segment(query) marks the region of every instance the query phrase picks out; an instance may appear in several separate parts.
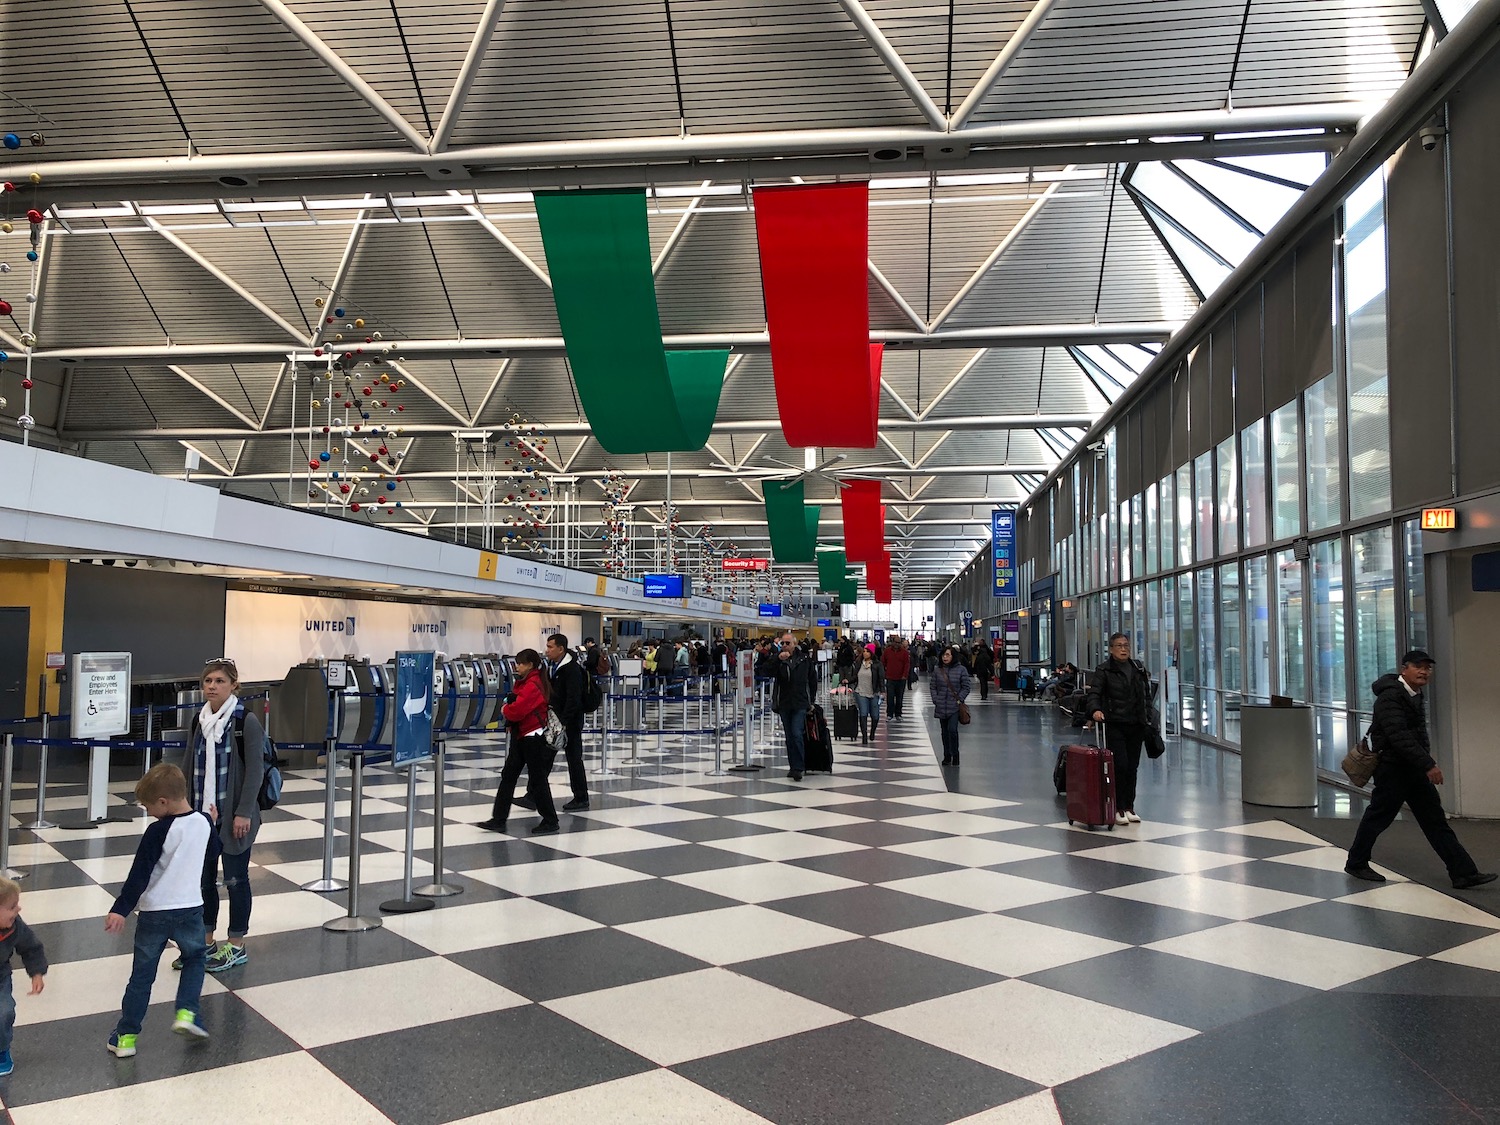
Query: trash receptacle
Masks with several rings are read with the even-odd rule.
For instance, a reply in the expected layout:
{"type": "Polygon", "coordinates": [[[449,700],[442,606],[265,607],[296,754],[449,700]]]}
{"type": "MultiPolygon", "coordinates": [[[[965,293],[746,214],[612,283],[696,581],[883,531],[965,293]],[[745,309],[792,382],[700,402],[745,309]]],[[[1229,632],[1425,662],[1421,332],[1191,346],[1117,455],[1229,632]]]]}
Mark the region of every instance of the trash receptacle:
{"type": "Polygon", "coordinates": [[[1316,746],[1313,709],[1308,705],[1276,706],[1242,704],[1241,709],[1241,760],[1242,802],[1249,804],[1288,808],[1316,806],[1316,746]]]}

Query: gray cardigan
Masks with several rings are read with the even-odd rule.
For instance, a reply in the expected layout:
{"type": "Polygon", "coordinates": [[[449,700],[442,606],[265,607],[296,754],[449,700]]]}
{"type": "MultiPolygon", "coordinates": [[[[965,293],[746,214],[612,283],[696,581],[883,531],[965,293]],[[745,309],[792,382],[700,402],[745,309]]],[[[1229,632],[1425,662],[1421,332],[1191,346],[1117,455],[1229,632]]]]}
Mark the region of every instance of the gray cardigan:
{"type": "MultiPolygon", "coordinates": [[[[229,786],[233,799],[230,803],[232,813],[220,808],[219,834],[224,854],[239,855],[249,851],[258,833],[262,818],[258,798],[265,771],[264,756],[266,738],[264,729],[256,716],[246,708],[243,721],[244,738],[243,755],[239,754],[232,721],[229,730],[231,749],[229,761],[229,786]],[[233,821],[236,816],[250,818],[251,829],[243,839],[236,839],[233,832],[233,821]]],[[[190,787],[195,759],[205,752],[205,742],[195,713],[185,749],[175,762],[188,778],[190,787]]]]}

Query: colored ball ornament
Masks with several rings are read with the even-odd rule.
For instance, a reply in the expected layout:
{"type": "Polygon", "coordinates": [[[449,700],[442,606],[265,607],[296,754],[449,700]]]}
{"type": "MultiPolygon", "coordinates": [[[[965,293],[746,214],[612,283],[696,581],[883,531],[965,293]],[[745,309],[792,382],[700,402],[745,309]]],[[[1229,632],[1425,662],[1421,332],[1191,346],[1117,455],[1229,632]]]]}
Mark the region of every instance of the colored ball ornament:
{"type": "Polygon", "coordinates": [[[28,390],[32,389],[34,385],[34,381],[29,378],[23,378],[21,381],[21,385],[23,389],[28,390]]]}
{"type": "Polygon", "coordinates": [[[352,502],[350,506],[352,511],[357,512],[361,511],[361,504],[357,501],[352,502]]]}
{"type": "Polygon", "coordinates": [[[315,307],[320,308],[324,307],[325,303],[325,298],[319,297],[315,299],[315,307]]]}
{"type": "Polygon", "coordinates": [[[0,298],[0,316],[7,316],[11,314],[12,308],[11,303],[0,298]]]}
{"type": "Polygon", "coordinates": [[[15,150],[21,148],[21,139],[16,133],[5,133],[3,139],[4,148],[11,150],[15,150]]]}
{"type": "Polygon", "coordinates": [[[361,318],[357,318],[354,322],[354,326],[358,328],[363,328],[365,325],[365,321],[361,318]]]}
{"type": "Polygon", "coordinates": [[[8,193],[13,192],[16,190],[14,183],[7,181],[0,185],[0,192],[8,193]]]}
{"type": "Polygon", "coordinates": [[[26,257],[29,262],[37,262],[39,259],[39,254],[36,250],[31,250],[26,253],[26,257]]]}
{"type": "Polygon", "coordinates": [[[34,208],[27,211],[26,216],[29,222],[33,224],[40,224],[44,217],[41,211],[34,208]]]}
{"type": "Polygon", "coordinates": [[[332,458],[329,452],[324,451],[320,453],[318,458],[320,462],[327,462],[332,458]]]}
{"type": "Polygon", "coordinates": [[[337,317],[342,318],[346,315],[344,308],[340,307],[335,309],[334,315],[337,317]]]}
{"type": "Polygon", "coordinates": [[[13,224],[8,221],[0,223],[0,232],[7,234],[12,233],[14,229],[13,224]]]}
{"type": "Polygon", "coordinates": [[[312,460],[308,462],[311,469],[317,469],[321,466],[318,460],[312,460]]]}
{"type": "Polygon", "coordinates": [[[386,487],[388,491],[395,491],[397,487],[396,483],[393,481],[387,483],[386,487]]]}
{"type": "Polygon", "coordinates": [[[351,490],[350,485],[346,484],[339,485],[341,494],[348,494],[351,490]]]}
{"type": "Polygon", "coordinates": [[[315,348],[313,354],[318,357],[320,357],[324,354],[324,350],[320,347],[321,348],[315,348]]]}
{"type": "Polygon", "coordinates": [[[0,274],[6,274],[10,273],[12,268],[9,263],[0,263],[0,274]]]}
{"type": "Polygon", "coordinates": [[[33,185],[40,184],[42,179],[41,175],[34,172],[29,175],[29,180],[33,185]]]}
{"type": "Polygon", "coordinates": [[[35,334],[27,331],[20,336],[20,343],[25,347],[29,348],[34,346],[37,341],[35,334]]]}

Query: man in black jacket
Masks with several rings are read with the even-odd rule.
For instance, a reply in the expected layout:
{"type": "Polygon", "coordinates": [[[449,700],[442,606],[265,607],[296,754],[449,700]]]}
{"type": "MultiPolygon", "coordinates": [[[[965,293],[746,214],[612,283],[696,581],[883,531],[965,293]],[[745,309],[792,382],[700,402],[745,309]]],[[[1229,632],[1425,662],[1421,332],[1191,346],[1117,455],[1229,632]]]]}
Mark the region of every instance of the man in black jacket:
{"type": "Polygon", "coordinates": [[[567,636],[553,633],[548,639],[545,650],[551,681],[550,706],[566,730],[567,740],[565,751],[573,799],[563,806],[564,811],[581,811],[589,809],[590,804],[583,759],[582,736],[584,721],[585,671],[569,650],[567,636]]]}
{"type": "Polygon", "coordinates": [[[972,672],[974,677],[979,682],[981,702],[987,700],[990,682],[994,669],[994,660],[989,647],[981,642],[974,645],[972,658],[973,664],[972,672]]]}
{"type": "Polygon", "coordinates": [[[1376,838],[1392,823],[1404,803],[1408,805],[1431,846],[1445,864],[1454,888],[1467,889],[1496,880],[1496,873],[1481,873],[1448,824],[1436,787],[1444,782],[1443,773],[1431,756],[1422,689],[1429,682],[1435,661],[1424,650],[1413,650],[1403,655],[1400,672],[1383,676],[1371,686],[1376,698],[1369,736],[1372,750],[1380,757],[1374,773],[1374,790],[1348,854],[1345,872],[1358,879],[1379,884],[1386,879],[1369,866],[1376,838]]]}
{"type": "Polygon", "coordinates": [[[771,707],[782,720],[786,743],[790,778],[800,782],[804,771],[804,737],[807,716],[817,691],[816,660],[797,647],[793,634],[789,632],[780,637],[774,668],[775,681],[771,707]]]}
{"type": "Polygon", "coordinates": [[[1116,824],[1139,823],[1141,819],[1135,812],[1137,777],[1146,728],[1150,720],[1150,680],[1143,666],[1131,659],[1129,637],[1123,633],[1113,633],[1109,640],[1109,659],[1097,666],[1090,681],[1085,709],[1094,721],[1105,724],[1106,744],[1113,754],[1116,780],[1116,824]]]}

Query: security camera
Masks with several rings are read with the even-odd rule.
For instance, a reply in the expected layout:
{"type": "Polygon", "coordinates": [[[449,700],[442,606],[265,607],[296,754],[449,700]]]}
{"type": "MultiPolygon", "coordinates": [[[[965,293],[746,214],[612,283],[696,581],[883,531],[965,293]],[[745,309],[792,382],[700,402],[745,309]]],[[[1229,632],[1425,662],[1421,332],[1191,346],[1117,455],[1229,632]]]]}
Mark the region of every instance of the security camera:
{"type": "Polygon", "coordinates": [[[1431,118],[1419,131],[1419,139],[1423,149],[1427,151],[1433,151],[1448,133],[1443,116],[1440,112],[1431,118]]]}

